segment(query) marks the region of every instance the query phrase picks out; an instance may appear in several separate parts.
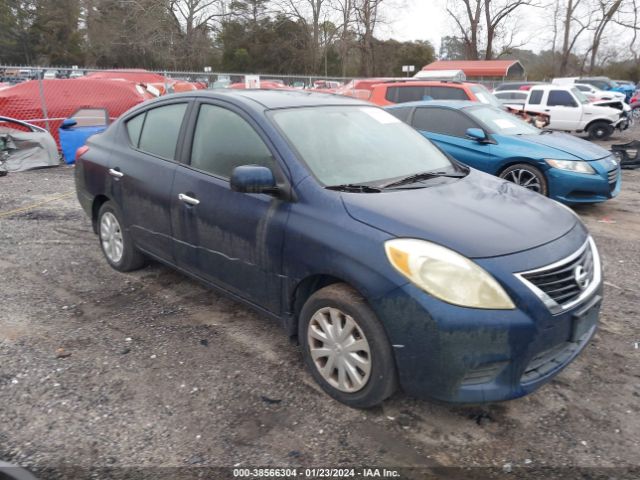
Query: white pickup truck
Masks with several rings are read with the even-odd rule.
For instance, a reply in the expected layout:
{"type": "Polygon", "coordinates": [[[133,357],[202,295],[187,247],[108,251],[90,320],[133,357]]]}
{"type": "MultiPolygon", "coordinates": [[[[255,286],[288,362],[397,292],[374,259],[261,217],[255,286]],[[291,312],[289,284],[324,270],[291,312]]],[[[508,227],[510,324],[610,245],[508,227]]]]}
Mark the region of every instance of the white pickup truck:
{"type": "Polygon", "coordinates": [[[524,104],[520,103],[510,103],[503,105],[516,113],[530,118],[539,115],[548,118],[549,122],[546,128],[571,133],[587,133],[590,139],[606,140],[616,129],[623,130],[629,127],[629,122],[624,111],[614,108],[592,104],[584,94],[574,86],[564,85],[536,85],[530,89],[524,104]]]}

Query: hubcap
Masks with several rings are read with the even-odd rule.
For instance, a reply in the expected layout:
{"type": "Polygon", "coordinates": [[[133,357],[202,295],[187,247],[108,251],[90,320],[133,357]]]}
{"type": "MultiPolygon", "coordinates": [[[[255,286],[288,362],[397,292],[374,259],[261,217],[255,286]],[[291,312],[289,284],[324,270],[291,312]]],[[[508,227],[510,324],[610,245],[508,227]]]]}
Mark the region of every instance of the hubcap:
{"type": "Polygon", "coordinates": [[[324,379],[333,387],[343,392],[352,393],[359,391],[367,384],[371,370],[371,354],[368,342],[361,329],[352,317],[335,308],[324,308],[317,311],[313,316],[309,324],[308,333],[308,343],[311,356],[317,369],[324,379]]]}
{"type": "Polygon", "coordinates": [[[534,191],[540,193],[542,189],[541,183],[536,175],[529,171],[524,169],[516,169],[511,171],[503,177],[504,179],[534,191]]]}
{"type": "Polygon", "coordinates": [[[103,249],[110,262],[117,263],[121,260],[123,253],[123,241],[122,232],[117,218],[110,212],[105,212],[102,217],[100,224],[100,236],[103,249]]]}

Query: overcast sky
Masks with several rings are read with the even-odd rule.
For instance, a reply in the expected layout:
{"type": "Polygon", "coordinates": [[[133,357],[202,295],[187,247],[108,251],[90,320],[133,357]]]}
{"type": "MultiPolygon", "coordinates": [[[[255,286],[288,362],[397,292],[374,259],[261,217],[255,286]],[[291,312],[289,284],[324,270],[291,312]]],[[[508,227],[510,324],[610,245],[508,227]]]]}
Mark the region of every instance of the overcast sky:
{"type": "MultiPolygon", "coordinates": [[[[387,9],[385,15],[390,24],[381,27],[380,33],[383,38],[394,38],[402,41],[429,40],[438,50],[440,43],[440,38],[454,32],[451,18],[445,11],[446,0],[404,0],[405,6],[403,8],[387,9]]],[[[548,38],[542,38],[534,33],[544,26],[543,10],[536,8],[523,8],[520,14],[519,29],[523,40],[527,40],[527,44],[524,48],[538,50],[547,46],[548,38]]],[[[399,2],[403,0],[394,0],[399,2]]]]}

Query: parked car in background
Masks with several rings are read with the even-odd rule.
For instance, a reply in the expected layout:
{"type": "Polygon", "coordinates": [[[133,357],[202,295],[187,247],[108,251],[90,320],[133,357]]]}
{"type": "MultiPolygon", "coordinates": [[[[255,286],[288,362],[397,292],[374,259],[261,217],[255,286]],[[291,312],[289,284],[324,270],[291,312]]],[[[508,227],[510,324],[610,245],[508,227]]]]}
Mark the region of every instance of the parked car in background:
{"type": "Polygon", "coordinates": [[[626,85],[620,85],[606,77],[583,77],[578,79],[573,83],[590,84],[602,90],[609,91],[624,93],[626,101],[628,102],[636,88],[626,85]]]}
{"type": "Polygon", "coordinates": [[[531,88],[525,104],[522,108],[523,111],[549,115],[548,129],[572,133],[587,133],[590,139],[607,139],[616,129],[623,130],[628,128],[629,124],[625,113],[621,110],[605,106],[600,106],[590,103],[587,97],[573,85],[539,85],[531,88]]]}
{"type": "Polygon", "coordinates": [[[0,176],[4,176],[9,172],[16,172],[32,169],[59,165],[59,155],[55,141],[49,132],[42,128],[16,119],[0,116],[0,176]]]}
{"type": "Polygon", "coordinates": [[[608,91],[602,90],[592,85],[588,84],[583,84],[575,83],[575,87],[579,90],[592,102],[597,101],[604,101],[602,100],[611,101],[609,100],[625,101],[626,97],[624,93],[614,91],[610,90],[608,91]]]}
{"type": "Polygon", "coordinates": [[[388,107],[388,111],[408,123],[454,158],[470,166],[512,182],[566,204],[593,203],[603,202],[619,194],[621,186],[620,169],[609,151],[587,141],[565,134],[540,130],[496,107],[469,102],[419,102],[400,106],[388,107]]]}
{"type": "Polygon", "coordinates": [[[504,82],[496,86],[493,91],[494,93],[502,91],[510,91],[519,90],[526,91],[535,85],[545,84],[543,82],[504,82]]]}
{"type": "Polygon", "coordinates": [[[495,91],[494,96],[504,105],[517,105],[521,106],[525,104],[528,96],[528,90],[502,90],[500,91],[495,91]]]}
{"type": "Polygon", "coordinates": [[[110,122],[108,111],[104,108],[81,108],[75,112],[68,118],[63,121],[58,132],[61,149],[66,164],[74,163],[76,151],[85,144],[88,138],[105,130],[110,122]]]}
{"type": "Polygon", "coordinates": [[[154,100],[126,113],[78,151],[75,175],[79,201],[94,225],[106,262],[118,271],[139,269],[149,257],[170,265],[282,322],[290,335],[297,335],[305,362],[315,380],[330,396],[354,408],[379,404],[400,386],[409,394],[456,402],[488,402],[524,396],[548,382],[582,351],[596,331],[602,296],[601,266],[597,248],[580,219],[568,209],[540,195],[452,161],[423,136],[380,108],[351,98],[297,91],[198,91],[154,100]]]}
{"type": "Polygon", "coordinates": [[[375,104],[381,106],[425,100],[465,100],[476,101],[501,107],[500,101],[482,85],[472,83],[460,82],[428,81],[404,81],[398,82],[378,84],[373,86],[369,100],[375,104]]]}

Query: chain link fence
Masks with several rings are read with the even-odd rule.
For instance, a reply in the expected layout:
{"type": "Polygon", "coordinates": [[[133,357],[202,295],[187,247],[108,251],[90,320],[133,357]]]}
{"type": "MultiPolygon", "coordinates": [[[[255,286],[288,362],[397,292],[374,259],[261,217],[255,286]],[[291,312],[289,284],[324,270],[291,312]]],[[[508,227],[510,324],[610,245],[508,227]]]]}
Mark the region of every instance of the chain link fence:
{"type": "Polygon", "coordinates": [[[52,134],[59,146],[59,130],[64,120],[73,116],[82,126],[97,126],[95,122],[109,123],[134,106],[146,100],[165,94],[199,89],[242,88],[246,86],[268,88],[323,89],[336,88],[348,82],[351,78],[298,75],[281,75],[208,72],[130,69],[122,70],[108,70],[85,68],[69,68],[10,66],[0,66],[0,117],[8,117],[25,121],[46,129],[52,134]],[[75,118],[79,110],[85,113],[75,118]],[[94,112],[90,115],[85,114],[87,110],[94,112]]]}

